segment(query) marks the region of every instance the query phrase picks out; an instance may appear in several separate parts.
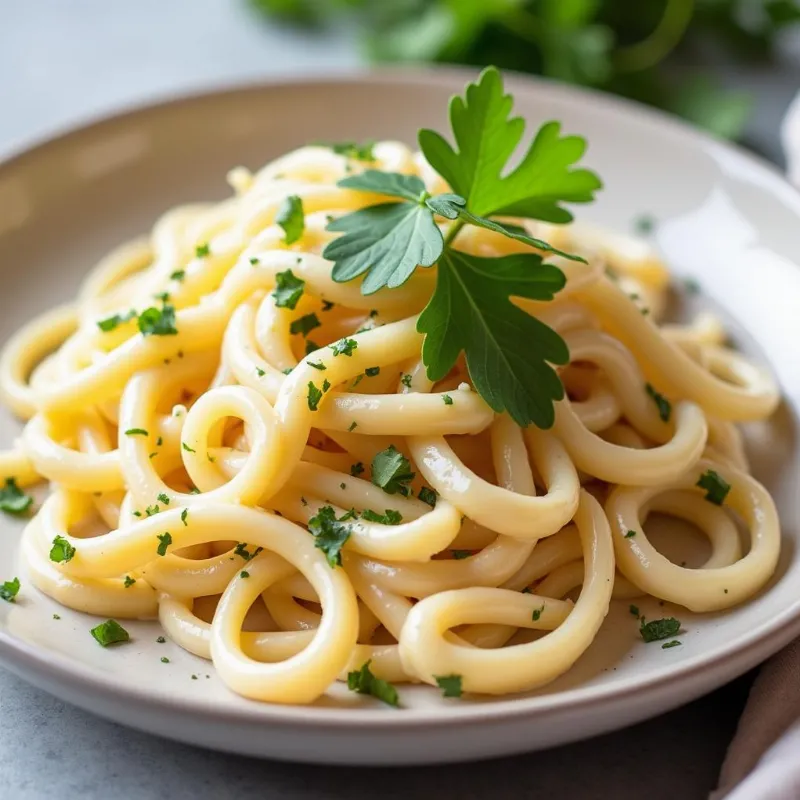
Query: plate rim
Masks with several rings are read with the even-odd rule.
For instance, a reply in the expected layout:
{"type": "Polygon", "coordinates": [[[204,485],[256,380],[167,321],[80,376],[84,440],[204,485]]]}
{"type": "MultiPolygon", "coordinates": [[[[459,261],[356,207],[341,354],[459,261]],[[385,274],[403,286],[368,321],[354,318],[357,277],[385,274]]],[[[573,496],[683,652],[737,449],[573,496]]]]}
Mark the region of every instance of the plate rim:
{"type": "MultiPolygon", "coordinates": [[[[431,727],[443,728],[459,722],[492,722],[545,715],[567,709],[574,711],[617,701],[656,688],[667,689],[678,682],[702,687],[691,696],[700,695],[709,681],[697,680],[707,671],[723,671],[729,681],[781,649],[800,633],[800,597],[775,617],[710,654],[698,654],[676,664],[669,664],[624,686],[582,686],[544,695],[487,700],[476,704],[453,704],[447,708],[405,708],[400,714],[394,709],[376,707],[353,709],[252,702],[233,709],[202,700],[176,697],[156,686],[145,689],[119,682],[100,670],[56,652],[40,649],[0,628],[0,661],[20,677],[41,686],[50,681],[85,692],[101,692],[109,699],[146,705],[160,712],[168,711],[230,723],[266,723],[291,727],[306,726],[322,729],[354,725],[364,729],[431,727]]],[[[325,85],[360,84],[384,86],[435,85],[456,92],[477,75],[478,68],[437,66],[371,69],[347,69],[224,83],[211,87],[177,91],[98,114],[89,114],[40,136],[19,140],[0,152],[0,177],[31,159],[41,158],[48,150],[69,145],[71,139],[102,133],[104,128],[194,104],[217,101],[227,96],[265,93],[292,87],[309,89],[325,85]]],[[[696,128],[670,114],[621,97],[503,69],[508,90],[542,93],[624,117],[635,117],[689,145],[711,153],[730,154],[769,178],[769,190],[800,216],[800,193],[774,164],[736,144],[696,128]]]]}

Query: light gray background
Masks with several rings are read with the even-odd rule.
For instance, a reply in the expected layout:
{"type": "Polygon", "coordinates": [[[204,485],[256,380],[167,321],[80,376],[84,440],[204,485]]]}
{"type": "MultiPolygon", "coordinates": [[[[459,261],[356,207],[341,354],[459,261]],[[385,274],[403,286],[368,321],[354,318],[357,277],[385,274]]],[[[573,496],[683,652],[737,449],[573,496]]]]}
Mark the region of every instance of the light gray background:
{"type": "MultiPolygon", "coordinates": [[[[191,798],[201,800],[221,797],[304,800],[320,798],[500,798],[620,798],[703,798],[712,787],[750,684],[747,677],[679,710],[627,730],[556,750],[469,765],[375,770],[287,765],[211,753],[129,730],[84,713],[0,670],[0,795],[18,800],[49,798],[191,798]]],[[[251,14],[241,0],[0,0],[0,155],[90,117],[178,92],[285,74],[353,67],[360,63],[351,33],[345,29],[323,36],[274,28],[251,14]]],[[[728,76],[739,85],[744,80],[759,91],[758,112],[748,134],[749,142],[769,156],[780,158],[774,129],[797,81],[788,70],[776,76],[761,71],[728,76]]],[[[453,751],[458,749],[458,730],[453,731],[453,751]]]]}

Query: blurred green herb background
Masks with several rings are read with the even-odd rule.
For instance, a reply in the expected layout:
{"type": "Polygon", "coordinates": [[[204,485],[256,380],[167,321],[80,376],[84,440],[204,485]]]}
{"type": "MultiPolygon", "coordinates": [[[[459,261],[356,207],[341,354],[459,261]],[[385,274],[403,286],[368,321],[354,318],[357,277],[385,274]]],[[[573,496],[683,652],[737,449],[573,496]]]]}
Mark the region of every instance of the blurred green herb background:
{"type": "Polygon", "coordinates": [[[752,98],[745,92],[718,84],[712,70],[684,69],[685,63],[706,63],[710,54],[728,61],[767,64],[775,57],[776,42],[786,28],[800,23],[800,0],[249,0],[260,12],[293,24],[322,29],[346,21],[357,26],[368,59],[378,62],[436,62],[496,66],[601,89],[671,111],[725,138],[739,138],[751,111],[752,98]]]}

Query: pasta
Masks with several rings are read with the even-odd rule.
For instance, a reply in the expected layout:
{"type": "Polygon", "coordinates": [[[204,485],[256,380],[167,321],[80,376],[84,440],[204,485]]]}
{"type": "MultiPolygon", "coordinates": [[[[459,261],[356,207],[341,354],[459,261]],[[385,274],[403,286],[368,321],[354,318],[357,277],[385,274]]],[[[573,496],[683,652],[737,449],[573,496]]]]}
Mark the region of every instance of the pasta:
{"type": "MultiPolygon", "coordinates": [[[[8,342],[0,362],[0,390],[7,406],[27,421],[21,440],[0,456],[3,476],[24,487],[47,478],[53,490],[25,529],[20,550],[29,582],[64,606],[105,618],[158,618],[167,637],[213,665],[230,689],[249,698],[276,703],[313,703],[336,680],[398,683],[424,682],[454,693],[508,694],[535,689],[570,669],[602,627],[611,602],[649,594],[701,613],[743,603],[765,585],[777,565],[781,531],[772,499],[749,473],[737,423],[768,418],[780,398],[771,376],[725,345],[722,327],[708,315],[687,326],[660,325],[670,275],[646,245],[584,226],[525,222],[528,232],[586,256],[588,265],[553,257],[567,275],[566,287],[550,302],[520,299],[518,304],[553,328],[569,346],[570,363],[558,369],[568,396],[556,403],[553,428],[519,427],[508,414],[495,414],[475,389],[462,358],[444,380],[431,381],[423,364],[417,318],[431,294],[434,270],[418,270],[402,286],[364,296],[357,281],[336,282],[321,251],[335,236],[327,222],[369,204],[369,195],[336,184],[363,163],[324,146],[312,146],[288,154],[253,174],[240,167],[228,176],[236,193],[223,203],[178,207],[159,219],[150,237],[117,248],[90,273],[75,301],[33,320],[8,342]],[[647,538],[646,520],[656,512],[696,524],[711,542],[711,556],[700,569],[680,566],[659,553],[647,538]],[[287,196],[301,198],[303,232],[293,243],[276,219],[287,196]],[[293,277],[294,304],[279,301],[278,284],[293,277]],[[338,535],[340,552],[324,541],[338,535]]],[[[375,145],[374,167],[422,177],[429,192],[448,190],[419,154],[396,142],[375,145]]],[[[475,255],[529,252],[526,244],[474,226],[461,233],[460,248],[475,255]]]]}

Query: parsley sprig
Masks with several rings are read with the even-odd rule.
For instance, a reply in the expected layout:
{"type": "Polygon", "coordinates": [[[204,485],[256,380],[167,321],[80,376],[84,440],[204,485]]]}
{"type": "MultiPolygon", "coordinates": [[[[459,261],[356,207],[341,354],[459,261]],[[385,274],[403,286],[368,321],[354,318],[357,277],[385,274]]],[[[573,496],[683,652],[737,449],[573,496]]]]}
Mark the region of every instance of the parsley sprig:
{"type": "Polygon", "coordinates": [[[405,284],[417,267],[438,266],[435,292],[418,320],[418,330],[425,335],[422,355],[429,379],[439,381],[451,370],[462,351],[475,388],[496,413],[507,411],[518,424],[548,428],[554,423],[554,403],[564,397],[564,388],[553,366],[569,360],[567,345],[557,333],[511,301],[517,297],[540,301],[551,300],[566,282],[558,267],[543,263],[543,253],[584,261],[528,234],[524,229],[493,218],[499,215],[566,223],[573,217],[563,204],[591,202],[602,184],[596,174],[577,165],[587,146],[582,137],[562,135],[557,121],[543,124],[513,169],[508,166],[522,139],[525,125],[520,117],[511,117],[512,98],[504,93],[501,74],[491,66],[450,103],[450,119],[455,145],[434,131],[420,130],[419,144],[428,162],[450,185],[452,192],[431,197],[419,177],[369,169],[338,181],[341,187],[387,196],[389,201],[366,207],[332,221],[327,230],[344,234],[328,244],[322,255],[334,262],[332,277],[340,283],[364,276],[360,287],[364,295],[405,284]],[[481,226],[539,250],[495,258],[477,257],[456,248],[457,237],[465,225],[481,226]],[[437,220],[451,222],[444,235],[437,220]]]}

